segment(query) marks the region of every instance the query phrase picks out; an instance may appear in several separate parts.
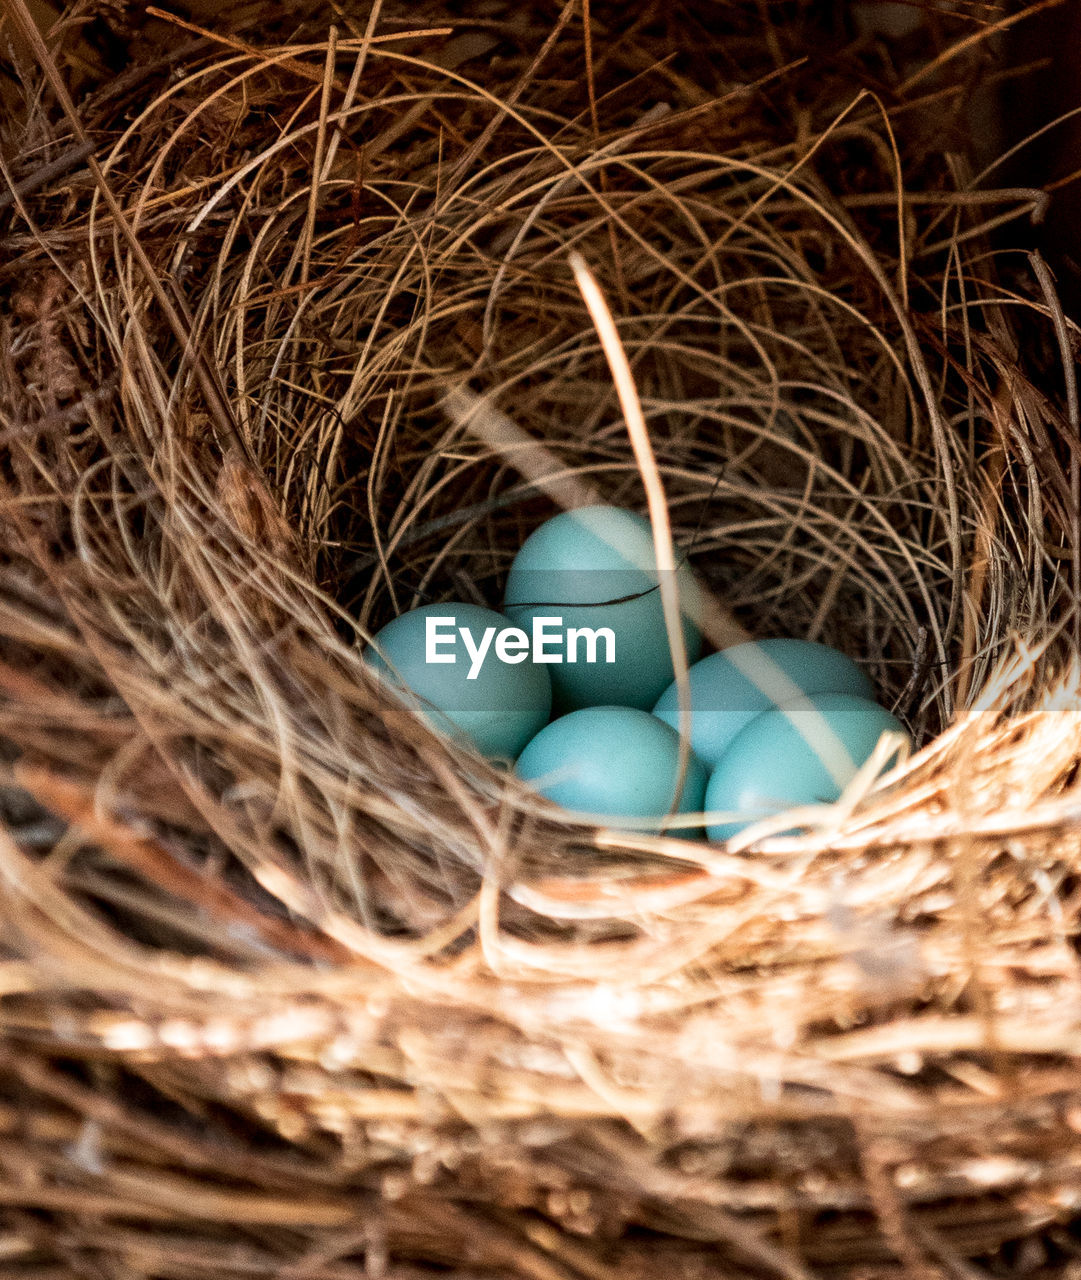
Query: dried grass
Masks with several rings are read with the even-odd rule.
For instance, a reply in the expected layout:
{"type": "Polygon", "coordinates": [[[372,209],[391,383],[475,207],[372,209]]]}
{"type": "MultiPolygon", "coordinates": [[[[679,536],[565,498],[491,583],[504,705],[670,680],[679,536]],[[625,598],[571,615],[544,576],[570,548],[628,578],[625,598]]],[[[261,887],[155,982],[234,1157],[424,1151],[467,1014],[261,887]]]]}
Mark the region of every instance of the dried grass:
{"type": "Polygon", "coordinates": [[[90,152],[48,85],[27,72],[25,113],[6,120],[0,234],[0,737],[4,771],[0,841],[0,1254],[11,1277],[415,1278],[842,1277],[1064,1275],[1081,1257],[1067,1228],[1079,1207],[1081,697],[1073,641],[1081,550],[1072,355],[1077,336],[1041,263],[994,250],[994,228],[1040,214],[1039,192],[994,190],[926,142],[964,139],[966,97],[991,31],[982,12],[941,21],[931,70],[858,95],[872,52],[800,61],[800,14],[734,1],[723,7],[679,6],[635,20],[594,4],[590,45],[577,6],[377,6],[366,21],[265,9],[227,36],[183,29],[76,107],[90,152]],[[872,771],[795,839],[760,828],[727,847],[577,827],[386,699],[358,658],[362,637],[399,609],[448,594],[492,603],[520,538],[554,508],[595,495],[642,508],[646,493],[603,352],[568,263],[576,251],[601,283],[632,371],[674,534],[737,627],[823,638],[858,656],[917,737],[918,752],[876,784],[872,771]]]}

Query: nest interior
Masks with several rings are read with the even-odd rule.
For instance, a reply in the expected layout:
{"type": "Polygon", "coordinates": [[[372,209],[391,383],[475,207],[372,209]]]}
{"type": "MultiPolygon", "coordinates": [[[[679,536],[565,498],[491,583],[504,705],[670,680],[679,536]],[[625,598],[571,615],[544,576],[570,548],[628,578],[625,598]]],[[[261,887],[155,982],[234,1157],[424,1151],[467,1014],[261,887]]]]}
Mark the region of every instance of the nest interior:
{"type": "Polygon", "coordinates": [[[1032,242],[1046,192],[997,184],[993,111],[1012,83],[1003,43],[1025,11],[1007,6],[855,6],[840,17],[801,3],[254,5],[227,15],[195,3],[179,15],[87,3],[57,13],[13,0],[4,14],[0,187],[0,1252],[6,1276],[316,1280],[498,1276],[549,1279],[1080,1275],[1079,787],[1077,333],[1032,242]],[[723,606],[750,632],[823,638],[859,659],[916,739],[913,759],[829,809],[804,835],[730,846],[613,834],[570,822],[387,698],[359,660],[365,636],[404,607],[454,597],[495,605],[515,547],[559,505],[597,498],[643,509],[646,492],[605,357],[568,263],[575,250],[599,279],[631,365],[676,538],[723,606]]]}

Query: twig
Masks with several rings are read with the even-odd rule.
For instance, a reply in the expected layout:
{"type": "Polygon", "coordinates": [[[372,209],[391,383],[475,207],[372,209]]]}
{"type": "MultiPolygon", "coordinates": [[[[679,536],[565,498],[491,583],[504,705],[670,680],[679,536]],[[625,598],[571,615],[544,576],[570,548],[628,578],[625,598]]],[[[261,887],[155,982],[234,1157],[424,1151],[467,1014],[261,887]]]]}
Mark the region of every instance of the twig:
{"type": "Polygon", "coordinates": [[[580,254],[576,250],[568,257],[578,286],[597,332],[612,375],[627,431],[646,493],[660,585],[660,592],[668,643],[677,686],[679,735],[679,758],[672,803],[672,813],[678,810],[690,757],[689,739],[692,714],[688,673],[688,658],[682,622],[675,555],[666,497],[631,368],[613,318],[596,279],[580,254]]]}
{"type": "Polygon", "coordinates": [[[561,463],[551,449],[513,422],[487,399],[476,395],[466,388],[460,387],[449,392],[443,402],[444,409],[454,423],[484,441],[537,490],[546,494],[565,510],[602,502],[600,491],[561,463]]]}
{"type": "Polygon", "coordinates": [[[15,203],[16,199],[24,197],[47,185],[56,179],[78,169],[94,150],[93,142],[85,141],[66,150],[52,160],[42,165],[33,172],[19,181],[10,189],[0,193],[0,212],[15,203]]]}

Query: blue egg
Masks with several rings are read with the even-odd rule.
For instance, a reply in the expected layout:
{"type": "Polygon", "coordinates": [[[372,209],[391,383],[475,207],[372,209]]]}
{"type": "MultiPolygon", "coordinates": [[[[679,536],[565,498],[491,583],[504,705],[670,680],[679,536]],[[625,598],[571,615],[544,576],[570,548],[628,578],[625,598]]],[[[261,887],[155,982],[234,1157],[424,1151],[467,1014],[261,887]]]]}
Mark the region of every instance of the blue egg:
{"type": "Polygon", "coordinates": [[[512,759],[547,720],[551,709],[551,686],[547,667],[530,662],[528,641],[503,614],[473,604],[454,602],[424,606],[401,615],[382,627],[364,653],[364,660],[389,680],[404,685],[422,700],[421,708],[435,726],[457,738],[469,740],[483,755],[512,759]]]}
{"type": "MultiPolygon", "coordinates": [[[[596,505],[563,512],[544,523],[528,537],[515,558],[508,579],[503,609],[521,626],[532,632],[540,618],[555,620],[545,625],[551,638],[546,648],[556,708],[563,710],[600,705],[622,705],[648,710],[674,674],[665,625],[651,525],[641,515],[615,506],[596,505]]],[[[693,662],[701,650],[701,635],[695,620],[699,599],[690,569],[682,564],[677,572],[687,659],[693,662]]]]}
{"type": "MultiPolygon", "coordinates": [[[[733,646],[710,655],[693,665],[689,672],[691,715],[689,742],[706,767],[715,767],[736,735],[756,716],[796,697],[826,693],[843,693],[871,700],[873,687],[867,677],[848,656],[824,645],[798,639],[772,638],[733,646]]],[[[652,713],[678,730],[677,687],[674,680],[656,702],[652,713]]]]}
{"type": "Polygon", "coordinates": [[[874,750],[883,732],[908,734],[892,714],[871,701],[846,694],[828,693],[801,699],[758,715],[734,738],[710,776],[705,795],[705,807],[708,812],[739,814],[739,820],[714,822],[707,827],[711,839],[726,840],[751,824],[795,806],[834,802],[874,750]],[[832,732],[833,742],[822,731],[823,720],[832,732]]]}
{"type": "MultiPolygon", "coordinates": [[[[599,706],[579,709],[551,722],[534,737],[518,757],[516,772],[548,798],[570,810],[631,830],[659,830],[659,822],[642,823],[639,819],[659,819],[670,812],[677,780],[679,735],[654,717],[640,709],[621,706],[599,706]]],[[[702,811],[707,772],[691,753],[688,760],[679,807],[681,813],[702,811]]],[[[689,834],[686,828],[672,834],[689,834]]]]}

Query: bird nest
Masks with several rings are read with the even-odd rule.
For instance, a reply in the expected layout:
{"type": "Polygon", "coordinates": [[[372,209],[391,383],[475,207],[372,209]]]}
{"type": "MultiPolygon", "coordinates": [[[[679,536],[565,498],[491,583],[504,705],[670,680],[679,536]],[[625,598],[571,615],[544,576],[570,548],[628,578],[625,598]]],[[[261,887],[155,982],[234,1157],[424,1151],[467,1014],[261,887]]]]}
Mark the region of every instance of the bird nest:
{"type": "Polygon", "coordinates": [[[522,1277],[544,1280],[1062,1276],[1078,1271],[1081,849],[1081,678],[1074,661],[1081,551],[1073,326],[1041,259],[1023,249],[1042,195],[1003,187],[973,141],[972,103],[993,77],[992,40],[1017,14],[931,13],[894,59],[873,33],[845,41],[793,5],[378,4],[358,10],[265,5],[199,18],[76,5],[45,35],[13,0],[3,30],[10,59],[0,201],[0,1132],[0,1253],[7,1276],[320,1280],[522,1277]],[[747,632],[820,638],[855,656],[915,737],[912,758],[810,814],[800,836],[760,830],[728,845],[607,831],[573,821],[388,699],[359,657],[365,637],[401,609],[449,597],[496,604],[515,547],[558,507],[598,498],[639,509],[659,485],[675,536],[725,617],[747,632]],[[648,430],[637,446],[570,262],[575,251],[602,289],[648,430]],[[90,56],[99,46],[129,59],[103,79],[90,56]]]}

